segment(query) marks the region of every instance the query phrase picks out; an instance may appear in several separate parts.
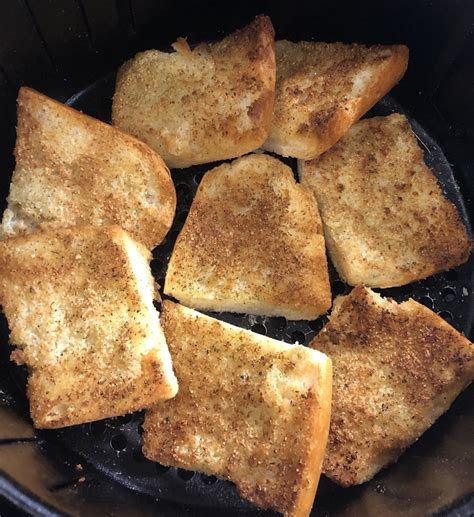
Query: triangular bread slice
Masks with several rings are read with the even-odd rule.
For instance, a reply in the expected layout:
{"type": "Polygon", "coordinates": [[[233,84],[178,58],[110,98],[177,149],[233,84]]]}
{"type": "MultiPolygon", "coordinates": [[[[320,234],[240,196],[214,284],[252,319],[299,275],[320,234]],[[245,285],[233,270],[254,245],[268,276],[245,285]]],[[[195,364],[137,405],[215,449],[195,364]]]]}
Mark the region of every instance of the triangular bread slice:
{"type": "Polygon", "coordinates": [[[165,283],[165,293],[174,297],[186,305],[198,309],[217,311],[229,311],[270,316],[282,316],[292,319],[313,319],[330,309],[331,297],[324,240],[317,204],[311,191],[296,183],[291,169],[280,161],[267,155],[253,154],[215,168],[205,174],[198,189],[185,224],[177,239],[168,267],[165,283]]]}
{"type": "Polygon", "coordinates": [[[213,44],[200,44],[192,50],[182,37],[173,45],[176,51],[172,53],[151,50],[138,54],[123,66],[118,75],[112,110],[112,119],[114,124],[145,142],[162,156],[169,167],[182,168],[197,164],[237,157],[260,147],[267,137],[271,122],[274,98],[276,69],[274,50],[274,32],[270,19],[264,16],[260,16],[244,28],[213,44]]]}
{"type": "Polygon", "coordinates": [[[143,245],[135,241],[118,226],[79,226],[72,229],[61,229],[35,233],[0,242],[0,300],[11,330],[10,339],[16,347],[11,357],[19,364],[26,364],[29,370],[28,391],[32,419],[36,428],[58,428],[124,414],[147,407],[161,400],[173,397],[177,391],[177,382],[172,369],[171,359],[153,302],[154,284],[149,265],[150,253],[143,245]]]}
{"type": "Polygon", "coordinates": [[[334,372],[332,414],[328,446],[323,471],[331,479],[344,486],[362,483],[370,479],[382,468],[398,459],[401,453],[414,442],[446,411],[457,396],[474,379],[474,345],[431,310],[411,299],[401,304],[382,297],[369,289],[359,285],[347,296],[337,298],[328,324],[309,346],[325,353],[332,359],[334,372]]]}
{"type": "Polygon", "coordinates": [[[327,440],[331,403],[331,361],[325,355],[298,345],[289,345],[222,322],[166,300],[162,307],[161,319],[180,387],[178,395],[172,400],[157,404],[145,413],[143,451],[145,456],[160,463],[214,475],[233,481],[242,497],[263,508],[271,508],[286,515],[305,516],[309,514],[318,483],[327,440]]]}
{"type": "Polygon", "coordinates": [[[471,247],[470,239],[455,207],[443,194],[434,175],[424,162],[422,151],[406,117],[397,113],[386,117],[377,117],[360,121],[330,150],[312,161],[298,163],[301,183],[312,189],[318,200],[329,254],[340,276],[351,285],[363,284],[373,287],[390,287],[403,285],[459,265],[468,259],[471,247]]]}
{"type": "Polygon", "coordinates": [[[337,142],[349,128],[398,82],[404,74],[408,63],[408,48],[402,45],[386,46],[366,46],[355,44],[309,42],[294,43],[285,40],[276,42],[277,75],[274,114],[269,136],[263,146],[264,149],[283,155],[309,160],[321,154],[337,142]]]}
{"type": "Polygon", "coordinates": [[[49,229],[77,225],[97,225],[118,224],[150,249],[160,243],[168,231],[173,221],[176,204],[175,188],[168,169],[159,156],[143,143],[111,126],[77,111],[29,88],[20,88],[18,100],[17,142],[15,150],[16,166],[12,179],[8,201],[8,207],[3,216],[2,228],[4,236],[13,236],[41,229],[49,229]]]}

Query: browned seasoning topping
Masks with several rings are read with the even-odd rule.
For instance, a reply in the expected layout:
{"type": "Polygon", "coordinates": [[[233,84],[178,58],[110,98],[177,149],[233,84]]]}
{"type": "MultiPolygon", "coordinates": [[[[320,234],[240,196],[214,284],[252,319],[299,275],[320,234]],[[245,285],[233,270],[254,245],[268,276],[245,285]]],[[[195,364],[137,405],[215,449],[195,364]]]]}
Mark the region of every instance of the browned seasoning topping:
{"type": "Polygon", "coordinates": [[[366,46],[354,44],[307,42],[296,43],[282,40],[276,42],[277,75],[274,114],[269,136],[264,145],[265,149],[301,159],[311,159],[319,155],[336,143],[352,124],[357,120],[402,77],[407,65],[408,57],[408,49],[402,45],[384,46],[366,46]]]}
{"type": "Polygon", "coordinates": [[[117,223],[150,248],[157,246],[171,226],[175,210],[176,200],[175,190],[169,171],[159,156],[141,142],[111,126],[90,117],[28,88],[21,88],[18,100],[18,115],[17,138],[15,151],[16,167],[13,174],[8,203],[8,209],[3,216],[3,231],[9,236],[79,224],[104,225],[117,223]]]}
{"type": "Polygon", "coordinates": [[[148,406],[154,402],[173,396],[177,388],[164,338],[159,323],[158,315],[152,304],[153,281],[148,264],[151,255],[144,246],[132,240],[124,230],[115,226],[93,227],[77,227],[33,234],[0,242],[0,302],[6,314],[11,332],[10,339],[16,346],[11,358],[20,364],[26,364],[29,370],[28,391],[32,418],[37,428],[55,428],[120,415],[148,406]],[[146,282],[141,285],[136,271],[141,270],[146,282]]]}
{"type": "Polygon", "coordinates": [[[240,156],[259,147],[267,136],[272,116],[275,76],[274,33],[270,18],[260,15],[247,26],[214,44],[201,44],[191,51],[183,47],[183,40],[176,43],[179,52],[171,54],[154,50],[140,53],[124,66],[119,75],[114,99],[112,116],[114,124],[139,138],[155,149],[170,167],[182,167],[240,156]]]}
{"type": "Polygon", "coordinates": [[[364,287],[356,287],[349,296],[337,298],[329,322],[309,346],[325,353],[332,359],[334,372],[332,418],[324,471],[329,477],[343,485],[357,484],[368,480],[383,466],[394,461],[410,445],[446,410],[458,394],[474,377],[474,347],[468,340],[429,309],[411,299],[399,305],[389,299],[385,300],[364,287]]]}
{"type": "Polygon", "coordinates": [[[295,182],[291,169],[277,160],[265,155],[250,155],[209,171],[203,178],[182,231],[178,237],[169,265],[165,285],[165,292],[194,307],[209,307],[217,310],[226,302],[232,304],[233,310],[266,314],[278,314],[296,318],[313,318],[327,310],[330,304],[329,284],[322,228],[316,203],[311,193],[295,182]]]}
{"type": "Polygon", "coordinates": [[[385,117],[377,117],[363,120],[354,125],[337,144],[321,156],[302,165],[301,182],[312,189],[317,199],[326,234],[328,250],[340,275],[351,285],[363,284],[375,287],[388,287],[406,284],[460,264],[467,260],[471,247],[467,232],[454,205],[444,196],[434,174],[424,163],[423,154],[407,119],[398,113],[385,117]],[[342,191],[339,185],[346,185],[342,191]]]}
{"type": "Polygon", "coordinates": [[[311,491],[315,489],[315,482],[324,450],[325,419],[329,419],[330,395],[330,374],[325,356],[310,356],[308,348],[284,344],[202,315],[198,317],[195,312],[180,305],[165,301],[162,308],[162,323],[173,359],[180,390],[174,399],[159,404],[147,412],[144,425],[144,455],[161,463],[196,470],[234,480],[242,496],[264,508],[272,508],[283,513],[291,513],[305,494],[310,491],[309,511],[312,502],[311,491]]]}

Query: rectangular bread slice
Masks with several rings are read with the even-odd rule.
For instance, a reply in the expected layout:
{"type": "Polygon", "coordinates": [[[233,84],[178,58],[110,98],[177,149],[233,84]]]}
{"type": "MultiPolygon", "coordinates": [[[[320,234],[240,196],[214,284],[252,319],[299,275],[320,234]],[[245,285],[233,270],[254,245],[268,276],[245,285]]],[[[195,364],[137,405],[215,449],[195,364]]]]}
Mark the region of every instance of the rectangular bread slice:
{"type": "Polygon", "coordinates": [[[289,319],[313,319],[330,309],[331,297],[323,232],[316,201],[311,191],[296,183],[290,168],[278,160],[267,155],[251,154],[207,172],[201,182],[182,231],[178,237],[169,263],[165,284],[165,293],[174,297],[187,306],[202,310],[227,311],[272,316],[283,316],[289,319]]]}
{"type": "Polygon", "coordinates": [[[203,43],[192,49],[182,37],[173,46],[176,51],[171,53],[152,50],[140,53],[122,67],[118,75],[112,109],[113,124],[145,142],[162,156],[169,167],[182,168],[197,164],[237,157],[260,147],[267,137],[271,122],[274,98],[276,70],[274,48],[274,31],[270,19],[265,16],[258,16],[253,22],[212,45],[203,43]]]}
{"type": "Polygon", "coordinates": [[[317,487],[326,444],[331,404],[331,362],[325,355],[298,345],[289,345],[222,322],[166,300],[163,304],[161,319],[180,387],[178,395],[172,400],[159,403],[145,413],[143,452],[146,457],[164,464],[195,470],[234,481],[242,497],[260,507],[273,509],[286,515],[304,516],[309,514],[317,487]]]}
{"type": "Polygon", "coordinates": [[[359,285],[347,296],[336,298],[329,322],[309,346],[325,353],[332,359],[334,373],[332,414],[328,445],[323,471],[332,480],[344,486],[359,484],[371,479],[381,468],[397,460],[404,450],[414,442],[446,411],[457,396],[474,379],[474,345],[431,310],[411,299],[401,304],[382,297],[369,289],[359,285]]]}
{"type": "Polygon", "coordinates": [[[397,83],[405,73],[408,62],[408,48],[402,45],[384,46],[380,45],[368,46],[353,44],[310,42],[301,41],[297,43],[284,40],[276,42],[277,79],[274,112],[269,136],[263,146],[264,149],[283,155],[307,160],[312,159],[327,150],[339,140],[349,128],[397,83]]]}
{"type": "Polygon", "coordinates": [[[406,117],[398,113],[385,117],[376,117],[357,122],[333,148],[312,161],[299,163],[299,173],[302,184],[312,189],[318,200],[329,254],[340,276],[350,285],[364,284],[371,287],[390,287],[403,285],[459,265],[468,259],[471,247],[470,239],[455,206],[444,195],[434,175],[424,162],[422,151],[406,117]]]}
{"type": "Polygon", "coordinates": [[[149,266],[150,254],[144,246],[134,240],[121,228],[115,226],[79,227],[36,233],[0,242],[0,299],[10,327],[10,340],[16,347],[11,357],[19,364],[26,364],[29,370],[28,391],[32,419],[36,428],[57,428],[120,415],[144,408],[175,395],[178,387],[172,368],[171,359],[153,302],[154,285],[149,266]]]}
{"type": "Polygon", "coordinates": [[[170,228],[175,214],[176,200],[175,188],[168,169],[160,157],[145,144],[115,128],[24,86],[19,92],[17,134],[15,153],[16,165],[11,182],[7,208],[4,213],[1,230],[4,238],[38,231],[78,225],[119,225],[150,249],[159,244],[170,228]]]}

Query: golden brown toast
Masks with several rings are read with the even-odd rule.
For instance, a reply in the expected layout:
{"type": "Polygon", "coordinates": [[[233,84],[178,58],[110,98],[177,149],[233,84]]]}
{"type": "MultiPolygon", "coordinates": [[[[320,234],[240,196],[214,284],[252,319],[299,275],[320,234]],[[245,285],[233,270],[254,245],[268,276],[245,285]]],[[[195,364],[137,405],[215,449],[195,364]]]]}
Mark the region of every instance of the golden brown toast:
{"type": "Polygon", "coordinates": [[[402,45],[384,46],[366,46],[354,44],[305,42],[295,43],[283,40],[276,42],[277,75],[274,114],[269,136],[263,146],[264,149],[283,155],[309,160],[321,154],[337,142],[349,128],[398,82],[405,73],[408,62],[408,48],[402,45]]]}
{"type": "Polygon", "coordinates": [[[143,143],[113,127],[90,117],[28,88],[21,88],[18,99],[17,141],[15,150],[16,166],[12,179],[8,201],[8,207],[3,216],[2,231],[4,238],[34,231],[77,225],[97,225],[118,224],[150,249],[159,244],[168,231],[173,221],[176,204],[176,193],[169,171],[159,156],[143,143]]]}
{"type": "Polygon", "coordinates": [[[201,182],[184,226],[177,239],[168,267],[164,291],[186,305],[197,309],[246,313],[271,316],[284,316],[290,319],[313,319],[330,309],[331,297],[322,227],[316,202],[311,192],[295,182],[291,169],[278,160],[267,155],[251,154],[207,172],[201,182]]]}
{"type": "Polygon", "coordinates": [[[470,239],[455,207],[443,194],[434,174],[424,163],[422,151],[407,119],[398,113],[385,117],[377,117],[360,121],[330,150],[312,161],[299,163],[300,177],[302,184],[312,189],[318,201],[329,254],[341,277],[351,285],[363,284],[373,287],[389,287],[403,285],[461,264],[468,259],[471,247],[470,239]]]}
{"type": "Polygon", "coordinates": [[[17,346],[11,357],[19,364],[26,364],[29,370],[28,391],[32,419],[36,428],[57,428],[120,415],[147,407],[161,400],[173,397],[177,391],[177,382],[172,369],[171,359],[153,302],[154,285],[149,266],[150,252],[118,226],[79,226],[71,229],[61,229],[35,233],[0,242],[0,300],[11,330],[10,341],[17,346]]]}
{"type": "Polygon", "coordinates": [[[166,300],[162,307],[161,319],[180,387],[178,395],[172,400],[157,404],[146,412],[143,435],[145,456],[160,463],[211,474],[233,481],[244,498],[263,508],[271,508],[286,515],[304,516],[309,514],[317,487],[326,444],[331,404],[331,362],[326,356],[299,345],[289,345],[222,322],[166,300]]]}
{"type": "Polygon", "coordinates": [[[237,157],[260,147],[266,138],[270,127],[274,100],[276,68],[274,50],[274,32],[270,19],[265,16],[260,16],[244,28],[213,44],[201,44],[192,50],[181,37],[173,46],[177,52],[169,53],[152,50],[137,54],[133,59],[124,65],[118,75],[112,110],[113,124],[144,141],[161,155],[169,167],[182,168],[197,164],[237,157]]]}
{"type": "Polygon", "coordinates": [[[380,469],[396,460],[404,450],[414,442],[446,411],[457,396],[474,379],[474,345],[432,311],[411,299],[401,304],[382,297],[369,289],[359,285],[347,296],[337,298],[328,324],[309,346],[327,354],[333,360],[333,401],[329,440],[323,471],[331,479],[344,486],[362,483],[372,478],[380,469]]]}

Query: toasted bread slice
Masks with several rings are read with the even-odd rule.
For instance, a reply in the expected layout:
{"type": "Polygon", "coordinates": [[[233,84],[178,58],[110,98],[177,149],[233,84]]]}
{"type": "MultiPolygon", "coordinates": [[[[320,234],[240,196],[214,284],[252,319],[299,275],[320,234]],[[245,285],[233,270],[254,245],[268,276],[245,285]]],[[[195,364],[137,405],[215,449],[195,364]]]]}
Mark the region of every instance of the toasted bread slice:
{"type": "Polygon", "coordinates": [[[337,142],[349,128],[398,82],[405,73],[408,62],[408,48],[402,45],[386,46],[366,46],[354,44],[305,42],[294,43],[285,40],[276,42],[277,75],[274,114],[269,136],[262,148],[286,156],[309,160],[321,154],[337,142]]]}
{"type": "Polygon", "coordinates": [[[77,225],[97,225],[118,224],[150,249],[160,243],[172,224],[176,205],[176,194],[169,171],[159,156],[143,143],[111,126],[94,119],[28,88],[21,88],[18,99],[17,141],[15,150],[16,166],[13,176],[8,199],[8,207],[3,216],[2,234],[8,237],[40,230],[77,225]]]}
{"type": "Polygon", "coordinates": [[[321,213],[329,254],[341,277],[351,285],[363,284],[373,287],[389,287],[403,285],[461,264],[468,259],[471,247],[470,239],[454,205],[445,198],[431,170],[425,165],[421,149],[407,119],[398,113],[385,117],[377,117],[357,122],[338,144],[318,158],[309,162],[300,162],[299,168],[301,183],[311,188],[316,195],[321,213]]]}
{"type": "Polygon", "coordinates": [[[114,124],[145,142],[158,152],[170,167],[181,168],[197,164],[237,157],[260,147],[266,138],[270,127],[274,100],[276,68],[274,50],[274,33],[270,18],[260,15],[249,25],[214,44],[201,44],[192,50],[181,37],[173,46],[177,52],[169,53],[151,50],[138,54],[119,71],[113,103],[112,118],[114,124]]]}
{"type": "Polygon", "coordinates": [[[11,330],[10,340],[17,346],[11,357],[19,364],[25,363],[29,369],[28,391],[32,419],[37,428],[57,428],[125,414],[174,396],[177,391],[177,382],[172,369],[171,359],[153,302],[153,279],[149,268],[150,252],[118,226],[79,226],[72,229],[61,229],[35,233],[0,242],[0,299],[11,330]]]}
{"type": "Polygon", "coordinates": [[[284,316],[290,319],[313,319],[330,309],[331,297],[322,227],[316,202],[311,192],[295,182],[291,169],[278,160],[267,155],[253,154],[220,166],[206,173],[199,187],[183,229],[177,239],[168,267],[165,283],[165,293],[174,297],[186,305],[197,309],[233,312],[272,316],[284,316]]]}
{"type": "Polygon", "coordinates": [[[303,516],[309,513],[315,495],[326,445],[331,405],[331,362],[325,355],[298,345],[289,345],[222,322],[170,301],[164,301],[161,319],[180,386],[179,394],[172,400],[157,404],[146,412],[143,435],[145,456],[160,463],[199,471],[232,480],[244,498],[263,508],[271,508],[286,515],[303,516]]]}
{"type": "Polygon", "coordinates": [[[405,449],[418,439],[449,407],[456,397],[474,379],[474,347],[468,340],[432,311],[411,299],[401,304],[383,298],[369,289],[359,285],[348,296],[336,298],[329,322],[309,346],[325,353],[332,359],[334,372],[332,415],[328,446],[323,471],[331,479],[344,486],[362,483],[370,479],[383,467],[395,461],[405,449]]]}

